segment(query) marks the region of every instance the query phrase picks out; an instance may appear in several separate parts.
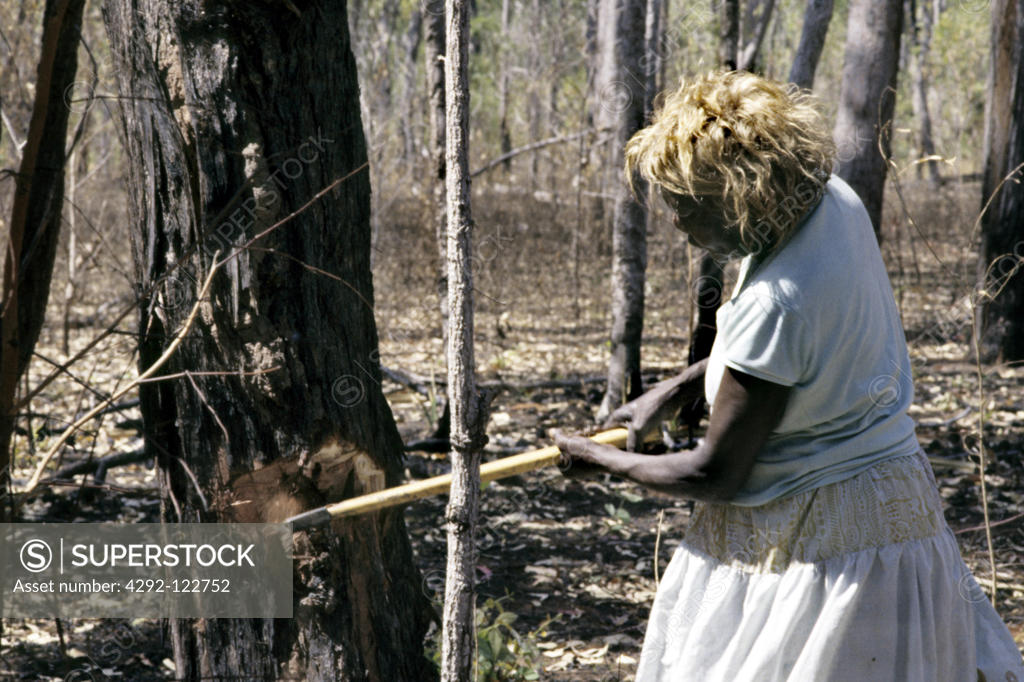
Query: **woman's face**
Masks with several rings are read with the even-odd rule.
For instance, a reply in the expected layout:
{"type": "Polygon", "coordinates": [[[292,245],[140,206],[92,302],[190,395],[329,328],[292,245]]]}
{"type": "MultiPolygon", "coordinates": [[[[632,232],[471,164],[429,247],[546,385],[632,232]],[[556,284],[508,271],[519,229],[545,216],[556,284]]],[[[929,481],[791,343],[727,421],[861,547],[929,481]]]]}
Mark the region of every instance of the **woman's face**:
{"type": "Polygon", "coordinates": [[[693,245],[707,250],[713,257],[726,260],[746,255],[740,239],[738,230],[729,226],[725,221],[723,207],[711,197],[704,197],[700,199],[672,193],[662,188],[662,196],[674,214],[673,223],[676,228],[688,235],[689,242],[693,245]]]}

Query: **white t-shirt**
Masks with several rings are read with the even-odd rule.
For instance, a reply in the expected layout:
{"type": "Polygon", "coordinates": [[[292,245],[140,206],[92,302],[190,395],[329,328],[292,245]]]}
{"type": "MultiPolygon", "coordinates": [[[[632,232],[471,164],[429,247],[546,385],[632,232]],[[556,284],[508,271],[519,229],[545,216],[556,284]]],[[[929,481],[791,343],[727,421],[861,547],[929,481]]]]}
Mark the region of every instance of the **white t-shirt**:
{"type": "Polygon", "coordinates": [[[707,367],[705,389],[708,405],[713,405],[725,366],[793,389],[781,421],[757,456],[750,478],[732,504],[754,506],[851,477],[884,459],[915,453],[918,448],[914,425],[906,412],[914,394],[905,338],[890,285],[868,214],[854,191],[838,177],[831,176],[821,202],[779,251],[769,256],[747,279],[752,257],[744,259],[734,294],[717,312],[718,332],[707,367]]]}

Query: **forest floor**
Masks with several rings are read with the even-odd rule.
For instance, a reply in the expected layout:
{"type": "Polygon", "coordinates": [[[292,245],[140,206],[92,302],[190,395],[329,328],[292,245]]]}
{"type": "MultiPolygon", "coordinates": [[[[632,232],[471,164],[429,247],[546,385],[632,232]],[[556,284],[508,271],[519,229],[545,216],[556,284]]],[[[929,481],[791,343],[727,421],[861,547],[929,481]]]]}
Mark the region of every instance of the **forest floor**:
{"type": "MultiPolygon", "coordinates": [[[[517,642],[482,661],[525,679],[602,681],[632,679],[657,582],[688,522],[690,504],[611,478],[575,482],[552,468],[492,483],[482,491],[477,569],[479,629],[486,641],[517,642]]],[[[975,271],[969,236],[971,200],[951,196],[914,205],[921,231],[911,240],[904,222],[890,221],[883,248],[911,347],[916,393],[912,411],[921,444],[933,462],[949,523],[956,533],[965,559],[983,585],[989,583],[990,569],[976,461],[980,415],[989,463],[986,479],[997,576],[996,606],[1020,646],[1024,644],[1024,409],[1024,369],[972,363],[968,301],[975,271]],[[927,212],[933,203],[943,203],[942,215],[927,212]]],[[[551,444],[550,429],[592,430],[607,359],[608,300],[607,249],[590,234],[580,235],[578,270],[571,247],[572,210],[549,210],[542,199],[514,201],[477,202],[477,367],[481,380],[501,383],[488,428],[487,460],[551,444]]],[[[168,640],[159,620],[5,620],[0,645],[0,680],[161,680],[175,677],[168,640]]],[[[422,226],[424,211],[398,205],[381,226],[375,252],[376,302],[383,365],[424,377],[444,377],[433,269],[429,231],[422,226]]],[[[647,382],[664,377],[684,366],[691,310],[686,247],[662,219],[651,232],[643,359],[647,382]]],[[[44,490],[25,511],[30,519],[58,521],[157,521],[159,508],[154,471],[139,463],[112,469],[103,485],[55,487],[44,490]]],[[[442,595],[445,552],[444,497],[411,503],[405,515],[426,596],[438,602],[442,595]]],[[[436,401],[387,379],[383,385],[406,443],[427,436],[436,424],[436,401]]],[[[97,348],[82,374],[107,390],[135,375],[131,335],[116,335],[97,348]]],[[[77,440],[76,449],[101,455],[139,448],[136,409],[106,418],[77,440]]],[[[33,412],[46,415],[32,427],[58,426],[90,403],[85,391],[59,382],[32,404],[33,412]]],[[[73,311],[85,323],[71,330],[70,352],[81,346],[109,317],[86,319],[110,298],[111,287],[96,286],[73,311]]],[[[406,460],[410,479],[446,472],[446,456],[411,451],[406,460]]],[[[35,444],[19,439],[15,481],[26,481],[45,439],[35,444]]],[[[38,350],[51,359],[62,359],[59,324],[46,328],[38,350]]],[[[35,378],[48,370],[41,361],[32,367],[35,378]]]]}

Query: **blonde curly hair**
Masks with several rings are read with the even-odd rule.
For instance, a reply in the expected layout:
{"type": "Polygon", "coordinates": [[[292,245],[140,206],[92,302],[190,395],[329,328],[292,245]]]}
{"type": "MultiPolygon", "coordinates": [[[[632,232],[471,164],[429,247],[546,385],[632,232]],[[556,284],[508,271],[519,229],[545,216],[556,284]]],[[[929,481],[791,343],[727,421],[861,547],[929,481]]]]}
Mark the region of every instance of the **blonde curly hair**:
{"type": "Polygon", "coordinates": [[[742,71],[714,71],[682,83],[676,91],[663,94],[650,125],[633,135],[625,149],[626,178],[633,189],[637,175],[671,193],[695,198],[712,197],[721,204],[726,222],[738,229],[742,243],[751,253],[766,244],[774,245],[787,236],[823,193],[836,154],[832,138],[810,92],[742,71]]]}

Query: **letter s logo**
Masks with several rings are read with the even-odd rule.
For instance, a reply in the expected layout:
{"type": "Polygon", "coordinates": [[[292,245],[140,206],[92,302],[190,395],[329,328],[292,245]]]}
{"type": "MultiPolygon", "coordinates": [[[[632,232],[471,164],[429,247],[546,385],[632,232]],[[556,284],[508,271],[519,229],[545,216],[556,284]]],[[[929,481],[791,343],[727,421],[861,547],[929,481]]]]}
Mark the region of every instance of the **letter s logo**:
{"type": "Polygon", "coordinates": [[[20,552],[20,559],[24,568],[30,572],[37,573],[42,571],[49,567],[52,561],[52,551],[49,546],[45,541],[37,539],[33,539],[24,543],[20,552]]]}

